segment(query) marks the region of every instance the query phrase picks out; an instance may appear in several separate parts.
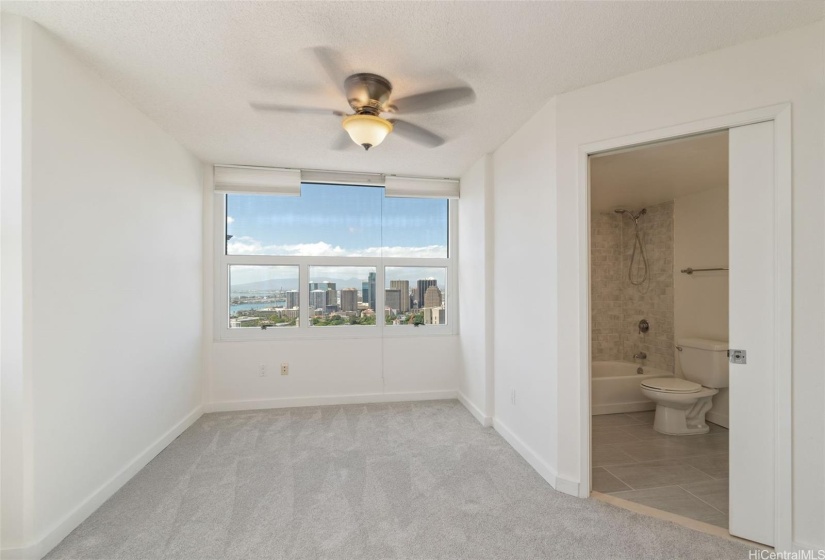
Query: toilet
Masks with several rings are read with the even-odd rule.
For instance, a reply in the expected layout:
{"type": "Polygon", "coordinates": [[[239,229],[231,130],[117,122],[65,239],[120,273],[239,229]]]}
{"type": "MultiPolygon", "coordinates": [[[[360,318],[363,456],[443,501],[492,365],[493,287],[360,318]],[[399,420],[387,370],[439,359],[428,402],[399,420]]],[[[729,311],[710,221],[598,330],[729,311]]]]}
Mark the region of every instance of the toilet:
{"type": "Polygon", "coordinates": [[[641,390],[644,396],[656,403],[654,429],[658,432],[670,435],[690,435],[707,433],[710,429],[705,422],[705,416],[712,406],[712,397],[718,393],[718,389],[728,387],[729,380],[728,343],[724,341],[696,338],[685,338],[677,341],[678,356],[684,378],[672,377],[654,378],[641,382],[641,390]]]}

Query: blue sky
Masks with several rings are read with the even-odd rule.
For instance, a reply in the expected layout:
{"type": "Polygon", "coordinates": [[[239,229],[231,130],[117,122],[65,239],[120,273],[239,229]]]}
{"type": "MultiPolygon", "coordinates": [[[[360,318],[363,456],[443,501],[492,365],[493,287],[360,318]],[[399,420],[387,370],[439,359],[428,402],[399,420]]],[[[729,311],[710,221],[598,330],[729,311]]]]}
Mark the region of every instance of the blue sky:
{"type": "Polygon", "coordinates": [[[258,196],[254,195],[230,195],[227,199],[227,232],[234,237],[228,244],[230,254],[365,256],[403,256],[446,257],[448,224],[447,201],[443,199],[384,198],[384,188],[318,185],[304,184],[301,197],[258,196]]]}

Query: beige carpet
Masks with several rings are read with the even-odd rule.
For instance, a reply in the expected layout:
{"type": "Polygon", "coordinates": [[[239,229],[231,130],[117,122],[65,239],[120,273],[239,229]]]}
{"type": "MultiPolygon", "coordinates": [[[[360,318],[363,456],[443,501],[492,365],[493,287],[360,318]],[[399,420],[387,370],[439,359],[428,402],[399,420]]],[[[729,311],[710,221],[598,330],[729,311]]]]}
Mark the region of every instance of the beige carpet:
{"type": "Polygon", "coordinates": [[[482,428],[457,401],[316,407],[204,415],[48,555],[48,559],[285,559],[289,558],[524,559],[692,559],[747,558],[748,547],[591,500],[582,500],[554,491],[494,430],[482,428]]]}

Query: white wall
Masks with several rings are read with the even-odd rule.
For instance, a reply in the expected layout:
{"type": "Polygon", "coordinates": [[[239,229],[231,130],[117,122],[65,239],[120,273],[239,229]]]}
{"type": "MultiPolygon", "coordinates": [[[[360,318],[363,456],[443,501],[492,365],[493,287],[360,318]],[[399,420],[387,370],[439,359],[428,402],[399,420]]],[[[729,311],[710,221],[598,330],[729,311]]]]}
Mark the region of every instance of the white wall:
{"type": "MultiPolygon", "coordinates": [[[[558,204],[555,221],[534,219],[530,222],[537,230],[554,229],[558,234],[558,347],[566,350],[558,354],[558,417],[566,421],[559,424],[558,475],[578,480],[581,462],[580,382],[587,365],[580,362],[581,331],[579,243],[579,147],[588,143],[790,101],[793,106],[793,293],[793,370],[794,491],[793,540],[804,546],[825,546],[825,440],[822,400],[825,389],[821,366],[825,361],[825,297],[823,270],[825,243],[822,154],[825,150],[825,110],[823,84],[825,24],[821,23],[630,75],[562,95],[557,98],[557,162],[558,204]]],[[[536,348],[530,355],[534,361],[542,359],[544,353],[536,348]]]]}
{"type": "MultiPolygon", "coordinates": [[[[4,41],[8,24],[26,29],[32,35],[23,55],[31,79],[22,93],[31,102],[22,127],[28,131],[28,156],[21,165],[31,180],[3,186],[30,198],[30,215],[21,215],[26,235],[21,250],[31,266],[30,295],[25,311],[31,314],[31,329],[25,330],[23,343],[32,349],[24,358],[22,375],[31,388],[31,405],[23,419],[30,447],[10,456],[4,444],[3,470],[22,464],[23,481],[4,480],[4,492],[20,482],[27,491],[21,504],[24,526],[14,524],[14,515],[3,517],[3,545],[6,553],[38,557],[51,548],[200,414],[202,329],[201,284],[201,163],[66,51],[65,47],[39,26],[3,14],[4,41]]],[[[3,392],[7,389],[4,363],[3,392]]]]}
{"type": "Polygon", "coordinates": [[[326,404],[456,398],[458,375],[456,356],[457,335],[378,338],[351,338],[307,339],[287,341],[214,342],[212,349],[213,360],[210,396],[207,406],[209,410],[237,410],[291,406],[308,406],[326,404]],[[289,375],[281,377],[278,366],[283,362],[289,362],[289,375]],[[268,374],[264,377],[259,377],[260,364],[265,364],[268,374]]]}
{"type": "Polygon", "coordinates": [[[490,425],[493,415],[492,343],[493,337],[493,295],[492,282],[493,260],[492,248],[493,230],[492,183],[492,156],[486,155],[475,163],[461,178],[461,196],[458,225],[459,312],[461,329],[459,340],[460,377],[459,384],[460,397],[469,410],[485,425],[490,425]]]}
{"type": "Polygon", "coordinates": [[[493,154],[493,179],[494,235],[493,314],[495,318],[494,360],[495,428],[547,479],[555,486],[556,441],[559,422],[556,415],[557,307],[556,233],[552,226],[556,209],[555,174],[555,101],[550,101],[493,154]]]}
{"type": "MultiPolygon", "coordinates": [[[[675,339],[694,337],[728,341],[728,305],[728,272],[705,272],[689,275],[678,272],[685,268],[728,267],[728,188],[723,186],[676,198],[674,202],[674,323],[675,339]]],[[[728,427],[728,389],[724,388],[713,398],[713,407],[706,418],[710,421],[728,427]]],[[[678,351],[676,351],[676,374],[682,376],[678,351]]]]}

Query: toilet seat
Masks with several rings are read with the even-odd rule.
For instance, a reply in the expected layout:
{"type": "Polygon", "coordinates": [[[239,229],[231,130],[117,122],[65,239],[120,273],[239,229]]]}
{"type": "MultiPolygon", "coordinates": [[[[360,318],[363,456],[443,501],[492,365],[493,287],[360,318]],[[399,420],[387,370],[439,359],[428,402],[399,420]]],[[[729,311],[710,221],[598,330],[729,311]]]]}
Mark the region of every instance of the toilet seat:
{"type": "Polygon", "coordinates": [[[654,378],[646,380],[641,383],[642,387],[655,392],[684,394],[697,393],[703,389],[702,385],[683,379],[675,377],[665,377],[661,378],[654,378]]]}

